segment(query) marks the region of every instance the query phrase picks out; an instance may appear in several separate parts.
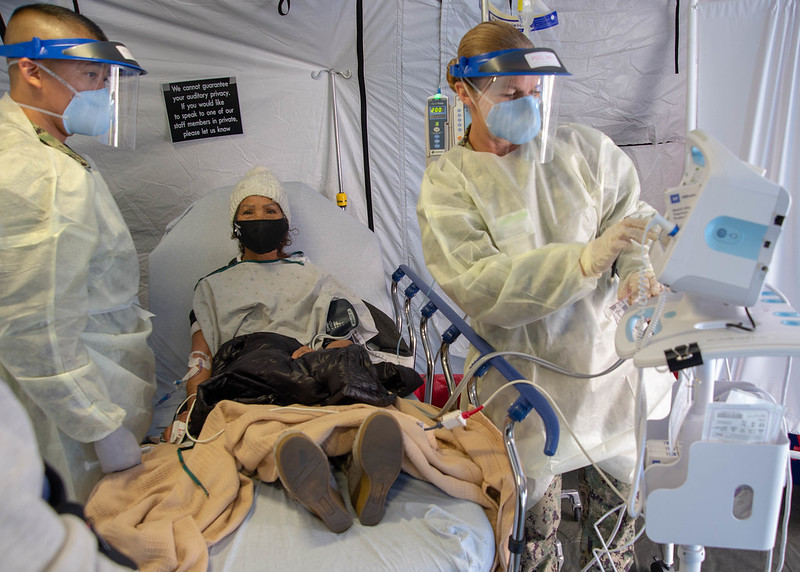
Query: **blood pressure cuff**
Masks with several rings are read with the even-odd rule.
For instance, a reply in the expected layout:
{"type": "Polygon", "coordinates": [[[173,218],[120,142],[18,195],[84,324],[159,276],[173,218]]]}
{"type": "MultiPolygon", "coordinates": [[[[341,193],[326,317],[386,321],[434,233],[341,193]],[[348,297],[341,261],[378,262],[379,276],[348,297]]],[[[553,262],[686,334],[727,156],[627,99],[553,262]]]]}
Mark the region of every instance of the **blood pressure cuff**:
{"type": "Polygon", "coordinates": [[[359,322],[356,311],[352,304],[346,299],[333,299],[330,304],[326,320],[326,333],[330,336],[338,338],[342,338],[348,335],[354,329],[358,326],[359,322]]]}
{"type": "Polygon", "coordinates": [[[309,352],[293,360],[291,354],[302,345],[297,340],[280,334],[263,332],[239,336],[222,345],[212,360],[212,373],[210,378],[198,386],[196,401],[189,422],[189,430],[192,435],[198,436],[207,415],[219,401],[230,400],[242,403],[284,405],[340,405],[363,403],[383,407],[393,403],[397,395],[407,396],[422,384],[422,379],[413,369],[387,362],[372,364],[367,349],[355,344],[340,348],[330,348],[309,352]]]}

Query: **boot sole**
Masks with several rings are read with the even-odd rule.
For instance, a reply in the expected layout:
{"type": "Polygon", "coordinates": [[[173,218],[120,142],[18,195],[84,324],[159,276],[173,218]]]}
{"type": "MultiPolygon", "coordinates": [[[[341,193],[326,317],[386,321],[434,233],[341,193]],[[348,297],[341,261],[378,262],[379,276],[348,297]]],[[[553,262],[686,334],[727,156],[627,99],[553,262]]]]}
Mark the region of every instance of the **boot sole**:
{"type": "Polygon", "coordinates": [[[328,458],[318,445],[303,433],[294,433],[283,438],[277,443],[275,449],[276,463],[280,478],[289,495],[322,520],[328,529],[336,533],[345,532],[352,524],[352,518],[346,508],[340,493],[331,487],[331,473],[328,458]]]}
{"type": "Polygon", "coordinates": [[[403,457],[403,435],[398,423],[391,414],[385,413],[368,417],[361,428],[362,436],[354,452],[362,468],[362,473],[352,499],[356,512],[362,525],[371,526],[378,524],[384,515],[386,497],[401,469],[403,457]]]}

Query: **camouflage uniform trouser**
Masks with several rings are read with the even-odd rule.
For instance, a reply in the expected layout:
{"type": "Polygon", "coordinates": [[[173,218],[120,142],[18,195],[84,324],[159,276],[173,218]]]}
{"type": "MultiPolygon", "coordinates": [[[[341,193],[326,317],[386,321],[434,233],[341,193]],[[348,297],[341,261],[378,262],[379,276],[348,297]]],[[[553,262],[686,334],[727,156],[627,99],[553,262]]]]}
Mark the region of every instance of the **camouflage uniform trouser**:
{"type": "MultiPolygon", "coordinates": [[[[561,518],[561,498],[562,480],[560,475],[556,475],[542,498],[535,506],[528,510],[525,516],[524,535],[526,546],[521,556],[521,571],[526,572],[556,572],[558,568],[556,549],[557,533],[561,518]]],[[[579,492],[583,506],[581,520],[581,569],[593,558],[592,549],[601,549],[602,545],[594,529],[595,522],[610,509],[623,503],[592,466],[578,470],[579,492]]],[[[609,545],[611,549],[624,545],[632,541],[635,535],[635,521],[626,514],[614,541],[609,545]]],[[[610,557],[618,571],[628,570],[634,563],[634,550],[632,546],[620,552],[612,553],[610,557]]],[[[608,539],[612,534],[619,516],[618,511],[606,518],[598,527],[603,538],[608,539]]],[[[630,492],[630,486],[609,476],[612,483],[624,496],[630,492]]],[[[602,560],[605,570],[612,570],[608,555],[603,555],[602,560]]],[[[593,569],[599,570],[596,564],[593,569]]]]}

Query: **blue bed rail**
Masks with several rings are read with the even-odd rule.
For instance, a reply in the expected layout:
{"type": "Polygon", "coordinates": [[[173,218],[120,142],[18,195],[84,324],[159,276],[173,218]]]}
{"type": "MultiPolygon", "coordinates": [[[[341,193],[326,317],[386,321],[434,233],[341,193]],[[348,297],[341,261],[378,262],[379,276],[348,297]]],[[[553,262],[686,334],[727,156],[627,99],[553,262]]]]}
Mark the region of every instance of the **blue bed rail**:
{"type": "MultiPolygon", "coordinates": [[[[557,448],[560,430],[557,416],[547,400],[533,386],[522,384],[514,385],[521,396],[509,407],[508,415],[511,420],[517,422],[522,421],[533,408],[543,420],[545,430],[545,438],[544,453],[549,456],[554,455],[557,448]]],[[[431,287],[406,265],[400,265],[392,276],[392,280],[397,283],[405,276],[411,281],[413,285],[427,297],[434,305],[469,342],[479,351],[482,356],[495,352],[494,348],[474,331],[431,287]]],[[[522,380],[526,378],[521,374],[502,356],[495,356],[488,360],[488,364],[492,365],[509,381],[522,380]]],[[[415,292],[407,295],[413,296],[415,292]]]]}

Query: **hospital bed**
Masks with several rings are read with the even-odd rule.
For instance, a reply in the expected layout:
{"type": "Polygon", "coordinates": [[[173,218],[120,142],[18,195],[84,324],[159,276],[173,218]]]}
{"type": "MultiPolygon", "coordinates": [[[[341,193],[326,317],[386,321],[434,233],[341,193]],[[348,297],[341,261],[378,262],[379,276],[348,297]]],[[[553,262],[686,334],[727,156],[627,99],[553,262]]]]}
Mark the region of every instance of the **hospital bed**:
{"type": "MultiPolygon", "coordinates": [[[[378,527],[362,527],[356,518],[351,529],[341,534],[331,533],[318,518],[288,498],[279,485],[256,483],[255,501],[248,517],[234,533],[210,548],[211,569],[244,571],[259,569],[291,570],[302,567],[350,570],[491,570],[496,549],[493,528],[480,505],[450,497],[432,485],[401,474],[388,495],[386,513],[378,527]]],[[[162,401],[156,406],[150,434],[157,435],[169,424],[186,391],[175,386],[174,381],[184,376],[190,348],[189,319],[194,286],[201,277],[224,265],[238,254],[237,243],[232,239],[228,211],[231,187],[217,189],[200,199],[170,225],[165,236],[149,257],[149,309],[155,314],[150,342],[156,356],[158,387],[155,398],[162,401]]],[[[285,182],[284,186],[292,215],[290,226],[299,230],[289,251],[302,250],[313,262],[328,271],[364,299],[391,316],[392,306],[380,248],[373,233],[334,203],[301,182],[285,182]]],[[[335,473],[341,491],[347,490],[344,474],[335,473]]]]}

